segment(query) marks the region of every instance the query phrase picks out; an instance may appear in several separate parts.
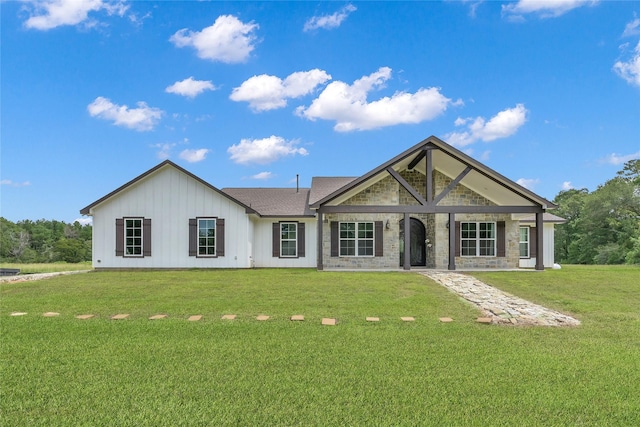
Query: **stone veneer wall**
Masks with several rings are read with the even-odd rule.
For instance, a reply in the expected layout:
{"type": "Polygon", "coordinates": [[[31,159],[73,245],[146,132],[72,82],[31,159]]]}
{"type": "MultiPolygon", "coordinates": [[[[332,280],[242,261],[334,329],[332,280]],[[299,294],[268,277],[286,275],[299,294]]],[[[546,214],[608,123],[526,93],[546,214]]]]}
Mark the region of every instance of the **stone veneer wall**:
{"type": "MultiPolygon", "coordinates": [[[[435,230],[436,226],[435,219],[436,214],[411,214],[410,217],[420,220],[425,227],[425,235],[427,240],[431,243],[432,247],[426,249],[426,268],[435,268],[436,257],[435,246],[436,235],[435,230]]],[[[411,171],[405,170],[399,173],[406,181],[426,199],[426,175],[414,170],[411,171]]],[[[399,185],[399,205],[417,205],[419,204],[411,194],[403,187],[399,185]]],[[[399,221],[404,218],[400,215],[399,221]]]]}
{"type": "MultiPolygon", "coordinates": [[[[398,215],[396,214],[371,214],[354,213],[350,214],[325,214],[324,218],[322,243],[323,259],[323,267],[328,269],[337,268],[366,269],[395,269],[399,267],[398,215]],[[335,221],[382,221],[385,226],[388,219],[390,224],[390,230],[383,226],[383,257],[331,257],[331,231],[330,222],[335,221]]],[[[398,205],[399,197],[398,184],[392,177],[388,176],[342,203],[348,205],[398,205]]]]}
{"type": "MultiPolygon", "coordinates": [[[[399,269],[400,260],[399,223],[405,217],[401,214],[354,214],[325,214],[324,218],[322,243],[323,259],[323,267],[327,269],[340,268],[365,269],[399,269]],[[331,231],[330,222],[335,221],[382,221],[385,225],[388,219],[391,228],[383,227],[383,257],[331,257],[331,231]]],[[[519,268],[519,222],[511,220],[511,214],[456,214],[456,221],[505,221],[506,257],[456,257],[456,268],[519,268]]],[[[447,222],[449,214],[412,214],[410,217],[420,219],[425,226],[427,239],[431,241],[433,247],[427,250],[427,268],[447,269],[449,251],[447,222]]],[[[417,201],[389,175],[346,201],[343,205],[418,205],[417,201]]],[[[492,202],[459,183],[438,205],[484,206],[493,205],[492,202]]],[[[426,199],[426,176],[416,171],[403,171],[399,174],[426,199]]],[[[452,180],[438,171],[434,171],[434,195],[439,194],[452,180]]]]}
{"type": "MultiPolygon", "coordinates": [[[[510,214],[455,214],[456,221],[505,221],[505,257],[456,257],[456,268],[518,268],[519,262],[519,221],[513,221],[510,214]]],[[[436,235],[435,240],[435,250],[436,254],[435,269],[447,269],[449,257],[448,230],[447,226],[448,220],[448,214],[437,214],[435,222],[436,235]]],[[[459,183],[438,205],[482,206],[491,206],[496,204],[476,193],[459,183]]],[[[434,186],[437,195],[453,180],[438,171],[434,171],[434,186]]]]}

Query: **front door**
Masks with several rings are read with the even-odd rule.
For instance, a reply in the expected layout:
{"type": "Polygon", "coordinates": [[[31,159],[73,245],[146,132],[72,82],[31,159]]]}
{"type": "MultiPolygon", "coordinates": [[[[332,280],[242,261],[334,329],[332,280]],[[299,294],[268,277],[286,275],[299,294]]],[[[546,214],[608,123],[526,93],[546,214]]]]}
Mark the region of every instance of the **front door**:
{"type": "MultiPolygon", "coordinates": [[[[423,223],[419,220],[414,218],[410,218],[410,266],[426,266],[426,231],[423,223]]],[[[400,228],[400,266],[404,266],[404,220],[401,220],[399,224],[400,228]]]]}

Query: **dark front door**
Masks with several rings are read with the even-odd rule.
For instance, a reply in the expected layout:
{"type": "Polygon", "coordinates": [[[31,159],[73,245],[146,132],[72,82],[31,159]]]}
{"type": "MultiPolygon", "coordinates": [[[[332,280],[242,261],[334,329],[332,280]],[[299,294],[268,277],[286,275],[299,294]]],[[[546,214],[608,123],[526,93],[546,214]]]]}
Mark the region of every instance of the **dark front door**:
{"type": "MultiPolygon", "coordinates": [[[[410,266],[426,266],[426,231],[423,223],[419,220],[414,218],[410,218],[410,266]]],[[[399,224],[400,228],[400,266],[404,266],[404,220],[401,220],[399,224]]]]}

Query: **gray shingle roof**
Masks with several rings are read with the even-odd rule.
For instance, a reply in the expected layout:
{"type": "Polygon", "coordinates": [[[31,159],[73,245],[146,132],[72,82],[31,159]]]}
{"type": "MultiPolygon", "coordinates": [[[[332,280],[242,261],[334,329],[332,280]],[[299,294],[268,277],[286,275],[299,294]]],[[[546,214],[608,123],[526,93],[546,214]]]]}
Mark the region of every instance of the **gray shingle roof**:
{"type": "Polygon", "coordinates": [[[309,200],[310,205],[320,200],[356,179],[358,177],[313,177],[312,182],[309,200]]]}
{"type": "Polygon", "coordinates": [[[241,202],[257,212],[260,216],[281,217],[295,217],[308,216],[313,217],[315,213],[309,209],[309,197],[310,189],[306,188],[301,188],[297,192],[295,188],[224,188],[220,191],[241,202]]]}

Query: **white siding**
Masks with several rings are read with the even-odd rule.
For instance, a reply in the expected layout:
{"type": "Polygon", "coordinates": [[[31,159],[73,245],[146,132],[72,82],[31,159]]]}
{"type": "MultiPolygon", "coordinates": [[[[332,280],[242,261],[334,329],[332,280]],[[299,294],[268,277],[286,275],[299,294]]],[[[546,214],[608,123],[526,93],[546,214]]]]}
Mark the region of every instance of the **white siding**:
{"type": "MultiPolygon", "coordinates": [[[[543,238],[544,242],[543,253],[544,258],[543,263],[545,268],[552,268],[554,263],[554,223],[545,223],[543,226],[543,238]]],[[[535,268],[536,260],[535,254],[531,254],[532,257],[527,259],[520,259],[519,266],[522,268],[535,268]]],[[[534,224],[527,224],[532,226],[534,224]]]]}
{"type": "Polygon", "coordinates": [[[165,166],[97,206],[93,208],[93,264],[95,268],[246,268],[251,267],[251,250],[252,224],[243,207],[191,177],[170,166],[165,166]],[[152,253],[150,257],[138,258],[125,258],[115,256],[115,219],[129,216],[150,218],[152,222],[152,253]],[[210,217],[225,218],[225,256],[216,258],[200,258],[189,256],[189,218],[210,217]]]}
{"type": "Polygon", "coordinates": [[[315,268],[317,265],[317,231],[315,218],[295,219],[261,218],[256,218],[253,222],[255,267],[311,267],[315,268]],[[272,246],[273,234],[272,223],[280,221],[296,221],[305,223],[305,256],[298,258],[283,258],[273,257],[272,246]]]}

